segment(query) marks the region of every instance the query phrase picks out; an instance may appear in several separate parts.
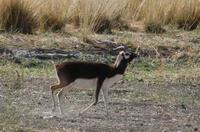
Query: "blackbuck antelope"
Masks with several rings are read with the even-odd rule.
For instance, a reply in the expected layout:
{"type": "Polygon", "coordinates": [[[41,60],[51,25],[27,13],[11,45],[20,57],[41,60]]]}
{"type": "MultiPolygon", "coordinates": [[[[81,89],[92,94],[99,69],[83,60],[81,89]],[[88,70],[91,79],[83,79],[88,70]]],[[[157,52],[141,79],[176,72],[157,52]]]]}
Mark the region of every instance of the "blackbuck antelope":
{"type": "Polygon", "coordinates": [[[56,108],[56,105],[54,91],[59,90],[58,95],[57,93],[58,99],[58,101],[61,114],[63,113],[63,109],[62,105],[62,98],[63,88],[67,86],[67,89],[69,89],[69,86],[74,83],[81,80],[85,80],[86,83],[91,81],[92,80],[96,87],[95,96],[94,102],[90,104],[87,108],[83,109],[80,113],[82,113],[86,111],[92,106],[97,104],[100,90],[102,89],[102,91],[104,102],[106,108],[107,114],[108,115],[107,101],[108,95],[108,88],[121,79],[126,69],[128,64],[135,58],[137,57],[137,54],[129,52],[121,51],[118,55],[114,64],[113,65],[109,65],[101,63],[83,62],[63,62],[65,63],[55,65],[55,66],[57,73],[59,84],[52,86],[51,87],[53,102],[53,110],[57,109],[56,108]]]}

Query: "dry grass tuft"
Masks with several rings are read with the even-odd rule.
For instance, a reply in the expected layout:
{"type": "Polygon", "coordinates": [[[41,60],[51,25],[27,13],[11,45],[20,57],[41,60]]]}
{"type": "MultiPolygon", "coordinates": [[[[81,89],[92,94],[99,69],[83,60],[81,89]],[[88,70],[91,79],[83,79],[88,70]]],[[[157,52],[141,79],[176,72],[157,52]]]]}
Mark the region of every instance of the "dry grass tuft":
{"type": "Polygon", "coordinates": [[[173,0],[175,1],[169,0],[144,0],[139,2],[139,5],[138,2],[140,0],[130,0],[129,3],[129,5],[134,5],[132,2],[138,1],[136,3],[138,6],[139,7],[135,9],[135,7],[131,6],[129,7],[134,9],[128,9],[132,11],[132,12],[135,11],[132,19],[137,20],[142,20],[147,24],[151,23],[151,24],[152,25],[160,25],[173,24],[178,25],[178,28],[183,28],[186,30],[191,30],[196,29],[200,22],[200,1],[198,0],[173,0]],[[152,23],[156,23],[154,24],[152,24],[152,23]]]}
{"type": "Polygon", "coordinates": [[[61,31],[65,26],[67,19],[67,13],[69,6],[70,1],[68,0],[54,1],[56,0],[51,0],[47,1],[44,1],[40,9],[40,30],[43,31],[61,31]]]}
{"type": "Polygon", "coordinates": [[[179,8],[178,8],[174,11],[176,12],[174,16],[174,19],[177,23],[179,28],[184,28],[186,30],[192,30],[197,28],[197,27],[200,23],[200,1],[198,0],[188,0],[190,1],[184,0],[179,0],[177,4],[177,7],[179,3],[180,4],[179,8]]]}
{"type": "Polygon", "coordinates": [[[148,33],[161,33],[165,32],[165,30],[161,24],[162,23],[152,22],[154,21],[150,22],[152,21],[148,21],[146,22],[145,23],[145,31],[148,33]]]}
{"type": "Polygon", "coordinates": [[[0,0],[0,28],[3,30],[11,32],[15,31],[25,33],[32,33],[36,28],[38,25],[38,21],[37,14],[35,10],[34,5],[35,5],[33,1],[17,0],[0,0]]]}
{"type": "Polygon", "coordinates": [[[69,22],[73,22],[75,25],[80,27],[84,33],[90,32],[103,33],[111,33],[111,30],[114,22],[118,21],[122,17],[126,4],[127,3],[122,0],[87,0],[83,1],[79,0],[79,1],[74,2],[70,12],[69,13],[69,22]]]}

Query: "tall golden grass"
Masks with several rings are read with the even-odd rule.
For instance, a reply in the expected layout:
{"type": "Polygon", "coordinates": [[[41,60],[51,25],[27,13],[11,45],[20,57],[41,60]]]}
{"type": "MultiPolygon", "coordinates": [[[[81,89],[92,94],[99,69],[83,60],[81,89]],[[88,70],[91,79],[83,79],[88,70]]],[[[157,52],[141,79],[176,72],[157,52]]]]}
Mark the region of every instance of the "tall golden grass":
{"type": "Polygon", "coordinates": [[[18,31],[24,33],[31,33],[36,30],[43,31],[59,31],[65,29],[67,32],[67,28],[64,28],[66,24],[72,24],[78,28],[83,32],[87,33],[90,32],[104,33],[105,32],[109,33],[116,25],[121,27],[121,24],[115,24],[124,22],[126,24],[133,23],[136,21],[143,21],[146,26],[157,25],[161,26],[169,24],[175,25],[179,28],[183,28],[186,30],[191,30],[196,29],[200,22],[200,0],[58,0],[60,1],[54,0],[0,0],[0,29],[6,31],[18,31]]]}
{"type": "Polygon", "coordinates": [[[195,29],[198,25],[200,21],[200,1],[198,0],[143,0],[144,2],[143,6],[142,6],[138,16],[134,19],[138,20],[138,19],[142,20],[146,23],[159,23],[164,25],[169,24],[174,24],[178,26],[179,28],[183,28],[182,27],[187,30],[191,30],[195,29]]]}
{"type": "Polygon", "coordinates": [[[35,4],[33,1],[17,0],[0,0],[0,29],[2,30],[14,32],[12,31],[18,31],[24,33],[32,33],[37,26],[38,22],[38,15],[35,9],[35,4]]]}
{"type": "Polygon", "coordinates": [[[95,32],[100,33],[107,32],[111,32],[112,25],[112,21],[113,22],[121,18],[125,9],[126,5],[126,1],[125,3],[124,0],[80,0],[76,0],[78,1],[74,1],[74,2],[69,10],[68,14],[68,18],[69,22],[74,24],[82,29],[83,32],[95,32]]]}
{"type": "Polygon", "coordinates": [[[67,13],[69,8],[70,2],[69,0],[58,0],[60,1],[52,0],[45,0],[40,3],[41,5],[40,9],[39,7],[40,21],[40,30],[43,31],[59,31],[63,29],[64,28],[67,21],[67,13]]]}

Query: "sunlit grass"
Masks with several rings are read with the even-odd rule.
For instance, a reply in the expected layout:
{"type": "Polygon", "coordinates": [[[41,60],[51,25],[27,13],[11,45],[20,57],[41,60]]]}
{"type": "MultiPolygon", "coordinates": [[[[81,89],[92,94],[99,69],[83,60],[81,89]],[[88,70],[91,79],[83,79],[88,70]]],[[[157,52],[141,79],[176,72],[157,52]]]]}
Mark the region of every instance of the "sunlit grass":
{"type": "Polygon", "coordinates": [[[33,64],[35,62],[26,62],[23,64],[18,64],[5,60],[1,60],[0,65],[0,73],[2,76],[3,77],[9,77],[9,76],[14,78],[19,75],[17,75],[18,73],[21,77],[23,76],[25,78],[44,77],[53,77],[54,73],[54,68],[52,64],[51,66],[51,62],[40,62],[40,64],[36,64],[34,67],[33,64]],[[25,64],[25,63],[29,63],[30,64],[25,64]],[[27,65],[31,64],[30,65],[30,66],[27,65]]]}
{"type": "MultiPolygon", "coordinates": [[[[177,65],[172,61],[164,62],[164,66],[162,69],[160,66],[160,61],[157,59],[141,59],[140,61],[133,63],[129,65],[124,77],[125,80],[130,81],[139,81],[147,83],[153,83],[174,82],[181,82],[185,83],[190,82],[198,82],[200,78],[200,68],[199,64],[189,63],[184,64],[181,62],[179,62],[183,64],[177,65]]],[[[52,63],[53,62],[47,61],[40,61],[36,60],[32,59],[34,60],[24,60],[21,64],[17,64],[6,60],[1,60],[0,63],[0,71],[1,77],[5,77],[11,79],[11,80],[20,81],[17,79],[21,78],[23,79],[26,78],[55,78],[56,76],[56,72],[52,63]]],[[[111,56],[109,60],[105,59],[99,59],[102,57],[100,57],[93,61],[108,63],[109,65],[112,58],[111,56]]],[[[86,61],[87,59],[83,57],[82,59],[86,61]]]]}
{"type": "Polygon", "coordinates": [[[83,35],[86,35],[92,32],[101,33],[110,33],[113,28],[116,28],[116,26],[129,25],[137,21],[142,21],[150,30],[151,28],[150,32],[158,32],[158,26],[161,30],[163,26],[168,24],[177,25],[178,28],[182,28],[186,30],[192,30],[198,28],[200,20],[200,1],[196,0],[173,0],[175,1],[167,0],[83,0],[85,1],[77,0],[59,0],[61,1],[51,0],[46,1],[38,0],[0,0],[0,30],[11,31],[16,31],[24,33],[31,33],[35,31],[61,31],[65,30],[67,32],[66,24],[70,24],[74,25],[79,28],[83,35]],[[119,24],[123,22],[125,24],[119,24]]]}
{"type": "Polygon", "coordinates": [[[189,64],[179,64],[182,66],[174,66],[176,65],[172,62],[166,62],[165,61],[164,66],[161,70],[160,68],[160,64],[159,60],[153,59],[155,60],[150,59],[149,61],[148,59],[146,60],[146,59],[139,62],[140,63],[132,64],[128,69],[128,71],[125,76],[125,79],[129,81],[140,81],[148,83],[155,83],[172,82],[170,83],[177,82],[187,83],[190,82],[198,82],[200,78],[200,68],[199,64],[187,63],[189,64]]]}

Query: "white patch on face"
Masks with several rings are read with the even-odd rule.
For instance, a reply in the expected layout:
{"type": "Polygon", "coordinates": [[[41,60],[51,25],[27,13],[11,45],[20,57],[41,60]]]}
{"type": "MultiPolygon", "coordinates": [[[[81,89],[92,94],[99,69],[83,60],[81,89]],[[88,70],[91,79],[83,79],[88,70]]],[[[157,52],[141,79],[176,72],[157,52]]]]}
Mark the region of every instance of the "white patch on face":
{"type": "Polygon", "coordinates": [[[129,53],[125,53],[124,56],[125,59],[129,59],[130,58],[130,54],[129,53]]]}
{"type": "Polygon", "coordinates": [[[116,68],[117,67],[118,67],[120,63],[123,58],[122,54],[124,54],[124,51],[121,51],[117,57],[117,58],[114,64],[116,68]]]}
{"type": "MultiPolygon", "coordinates": [[[[91,89],[96,89],[97,82],[97,78],[93,78],[95,79],[78,79],[74,81],[76,82],[73,82],[72,86],[73,88],[71,89],[83,89],[83,90],[85,89],[89,89],[93,90],[91,89]]],[[[122,75],[117,75],[110,78],[107,78],[104,80],[103,85],[102,87],[109,88],[113,85],[121,80],[122,80],[123,75],[122,77],[122,75]]]]}

